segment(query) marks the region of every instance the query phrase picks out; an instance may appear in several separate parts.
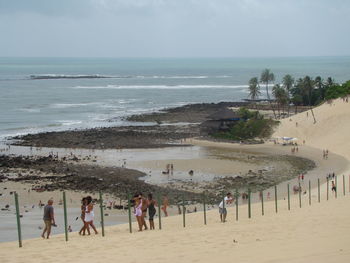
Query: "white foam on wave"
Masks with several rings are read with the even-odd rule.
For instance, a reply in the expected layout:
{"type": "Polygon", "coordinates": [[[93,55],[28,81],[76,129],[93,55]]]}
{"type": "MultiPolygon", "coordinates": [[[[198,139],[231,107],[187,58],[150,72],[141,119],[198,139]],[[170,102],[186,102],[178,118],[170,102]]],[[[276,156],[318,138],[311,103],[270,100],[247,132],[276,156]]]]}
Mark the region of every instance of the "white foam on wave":
{"type": "Polygon", "coordinates": [[[165,76],[159,75],[149,76],[145,76],[141,75],[143,76],[136,76],[136,78],[147,79],[151,78],[152,79],[206,79],[210,77],[208,76],[203,75],[193,76],[180,75],[170,76],[165,76]]]}
{"type": "Polygon", "coordinates": [[[237,89],[246,88],[249,86],[247,85],[109,85],[105,86],[80,86],[70,87],[73,89],[237,89]]]}
{"type": "Polygon", "coordinates": [[[41,110],[37,108],[19,108],[21,109],[17,109],[20,111],[30,113],[39,113],[41,110]]]}

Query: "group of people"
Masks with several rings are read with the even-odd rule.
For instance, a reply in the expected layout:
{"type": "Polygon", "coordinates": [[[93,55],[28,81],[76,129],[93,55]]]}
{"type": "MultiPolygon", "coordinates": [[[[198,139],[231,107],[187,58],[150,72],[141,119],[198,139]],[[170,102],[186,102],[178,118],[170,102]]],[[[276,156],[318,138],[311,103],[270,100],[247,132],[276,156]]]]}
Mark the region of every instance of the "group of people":
{"type": "Polygon", "coordinates": [[[154,222],[154,217],[156,213],[156,208],[157,204],[155,200],[153,199],[153,195],[150,193],[147,198],[144,197],[142,193],[136,193],[131,201],[134,203],[134,214],[137,220],[138,225],[139,227],[139,231],[145,230],[149,229],[148,228],[145,218],[147,217],[147,212],[148,210],[149,223],[149,227],[152,231],[153,230],[155,229],[154,222]]]}
{"type": "Polygon", "coordinates": [[[86,196],[88,197],[83,197],[82,202],[81,209],[81,213],[80,217],[83,223],[83,225],[79,232],[80,235],[86,235],[86,231],[89,236],[90,234],[90,227],[94,230],[95,234],[98,234],[98,232],[93,222],[94,220],[94,212],[93,207],[94,207],[91,196],[86,196]]]}
{"type": "Polygon", "coordinates": [[[326,150],[323,150],[323,159],[328,159],[328,155],[329,153],[328,149],[324,149],[326,150]]]}

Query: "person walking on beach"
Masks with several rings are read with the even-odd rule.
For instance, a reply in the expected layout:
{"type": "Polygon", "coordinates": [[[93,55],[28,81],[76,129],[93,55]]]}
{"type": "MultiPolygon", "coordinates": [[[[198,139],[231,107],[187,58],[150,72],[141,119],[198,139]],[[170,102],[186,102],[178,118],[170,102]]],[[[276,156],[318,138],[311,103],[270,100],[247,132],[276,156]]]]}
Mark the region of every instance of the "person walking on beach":
{"type": "Polygon", "coordinates": [[[43,218],[45,225],[45,227],[41,236],[45,239],[45,234],[46,232],[46,237],[48,240],[51,233],[51,226],[54,225],[55,227],[54,210],[53,205],[53,201],[54,200],[50,199],[47,204],[44,208],[44,213],[43,218]]]}
{"type": "Polygon", "coordinates": [[[150,192],[150,194],[148,194],[148,208],[149,218],[150,230],[154,230],[155,229],[154,222],[154,217],[156,213],[156,202],[153,198],[153,196],[150,192]]]}
{"type": "Polygon", "coordinates": [[[167,208],[169,205],[169,201],[167,196],[165,195],[163,199],[163,203],[162,208],[161,208],[164,213],[165,217],[169,216],[168,215],[167,208]]]}
{"type": "Polygon", "coordinates": [[[142,220],[142,197],[138,194],[137,193],[134,197],[134,205],[135,203],[134,210],[134,214],[136,218],[138,223],[140,233],[142,230],[143,223],[142,220]]]}
{"type": "Polygon", "coordinates": [[[148,229],[145,218],[146,218],[147,215],[148,203],[146,199],[142,194],[141,192],[140,194],[142,201],[142,227],[143,225],[146,231],[148,229]]]}
{"type": "Polygon", "coordinates": [[[233,201],[233,199],[231,193],[227,193],[227,194],[224,198],[220,203],[219,205],[219,209],[220,219],[222,223],[226,222],[227,211],[226,206],[232,203],[233,201]]]}
{"type": "Polygon", "coordinates": [[[333,180],[332,182],[332,189],[331,187],[332,192],[336,193],[336,186],[333,180]]]}
{"type": "Polygon", "coordinates": [[[93,223],[94,217],[93,205],[91,196],[88,196],[86,197],[87,203],[85,211],[85,215],[84,219],[85,223],[85,227],[88,233],[89,236],[90,234],[89,225],[94,230],[95,234],[99,234],[98,233],[96,229],[96,228],[93,223]]]}
{"type": "MultiPolygon", "coordinates": [[[[85,235],[86,231],[85,215],[85,211],[87,206],[87,199],[85,196],[82,200],[81,211],[81,215],[80,217],[83,223],[83,227],[80,229],[79,234],[80,235],[85,235]]],[[[90,231],[88,228],[88,232],[90,232],[90,231]]],[[[87,227],[89,228],[89,226],[87,227]]]]}

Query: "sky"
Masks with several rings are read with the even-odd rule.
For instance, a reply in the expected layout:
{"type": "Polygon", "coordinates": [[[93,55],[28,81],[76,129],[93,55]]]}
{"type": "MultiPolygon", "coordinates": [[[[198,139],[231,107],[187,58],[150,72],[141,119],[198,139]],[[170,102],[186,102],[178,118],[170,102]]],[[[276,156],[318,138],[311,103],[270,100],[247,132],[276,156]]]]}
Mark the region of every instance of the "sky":
{"type": "Polygon", "coordinates": [[[27,57],[278,57],[301,56],[339,56],[350,55],[350,0],[0,0],[0,57],[8,56],[27,57]]]}

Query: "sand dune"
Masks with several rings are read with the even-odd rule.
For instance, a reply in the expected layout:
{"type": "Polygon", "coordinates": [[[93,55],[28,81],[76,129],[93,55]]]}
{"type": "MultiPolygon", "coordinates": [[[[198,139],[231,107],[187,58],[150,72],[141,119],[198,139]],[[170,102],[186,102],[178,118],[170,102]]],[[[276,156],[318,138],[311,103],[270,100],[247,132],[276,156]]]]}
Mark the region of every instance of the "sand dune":
{"type": "Polygon", "coordinates": [[[343,156],[350,160],[350,103],[343,102],[343,99],[337,99],[330,103],[326,103],[314,109],[314,113],[316,120],[315,124],[310,110],[296,115],[291,118],[291,122],[289,118],[281,120],[281,124],[277,129],[273,136],[274,137],[280,136],[281,137],[294,137],[298,138],[300,143],[305,140],[306,144],[320,149],[327,149],[331,152],[333,152],[343,156]]]}

